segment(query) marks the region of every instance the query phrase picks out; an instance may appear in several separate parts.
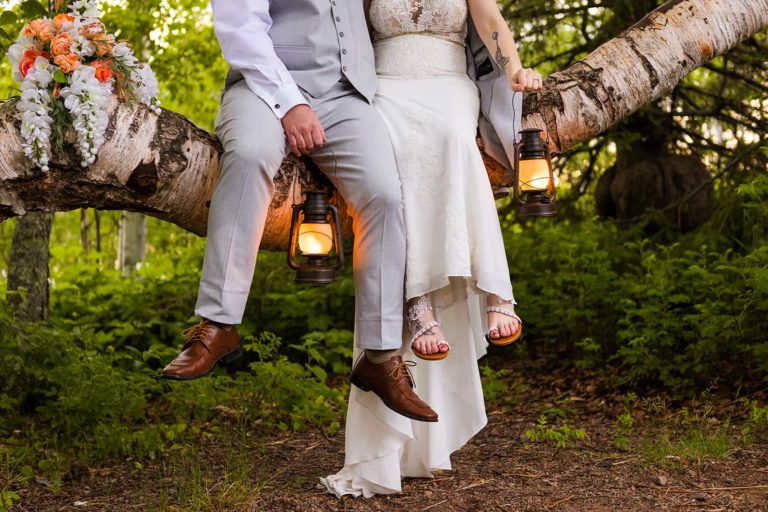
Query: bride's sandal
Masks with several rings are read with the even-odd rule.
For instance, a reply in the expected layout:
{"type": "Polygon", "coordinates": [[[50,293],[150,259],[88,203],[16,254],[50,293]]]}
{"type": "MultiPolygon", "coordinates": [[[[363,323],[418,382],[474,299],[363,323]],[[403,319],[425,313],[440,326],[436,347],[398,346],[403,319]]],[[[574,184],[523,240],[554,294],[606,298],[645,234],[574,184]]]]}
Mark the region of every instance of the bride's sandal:
{"type": "Polygon", "coordinates": [[[429,301],[425,296],[421,296],[415,304],[409,306],[408,313],[408,322],[412,335],[410,341],[411,348],[414,354],[418,357],[425,360],[441,360],[447,357],[450,349],[447,341],[444,339],[438,342],[438,351],[432,354],[428,354],[418,351],[414,345],[417,339],[425,335],[435,335],[434,328],[439,327],[439,323],[433,319],[426,322],[424,317],[428,311],[432,312],[432,307],[429,301]],[[445,351],[439,350],[440,347],[448,347],[445,351]]]}
{"type": "MultiPolygon", "coordinates": [[[[490,329],[488,333],[485,336],[486,340],[491,344],[498,346],[506,346],[518,340],[522,334],[522,322],[518,315],[513,311],[498,306],[487,306],[486,313],[498,313],[517,320],[517,327],[511,335],[497,338],[492,338],[490,333],[499,332],[498,328],[490,329]]],[[[510,304],[512,302],[497,298],[498,301],[503,304],[506,303],[510,304]]]]}

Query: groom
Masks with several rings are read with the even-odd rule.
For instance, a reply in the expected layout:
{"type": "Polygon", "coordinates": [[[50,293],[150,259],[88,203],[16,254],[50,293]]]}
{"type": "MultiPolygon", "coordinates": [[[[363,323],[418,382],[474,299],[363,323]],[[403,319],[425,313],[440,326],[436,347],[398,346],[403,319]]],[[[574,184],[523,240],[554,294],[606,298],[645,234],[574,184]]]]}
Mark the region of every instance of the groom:
{"type": "Polygon", "coordinates": [[[410,378],[398,351],[402,343],[405,258],[405,237],[400,181],[386,128],[371,104],[377,85],[372,51],[361,0],[211,0],[215,30],[224,56],[231,67],[216,124],[216,132],[224,148],[220,174],[210,205],[207,244],[196,310],[204,320],[186,331],[182,352],[163,370],[163,377],[186,381],[209,374],[219,362],[226,363],[241,355],[236,327],[241,321],[252,280],[259,245],[274,188],[273,179],[288,150],[297,155],[309,155],[334,184],[348,204],[355,234],[354,262],[358,344],[365,351],[352,372],[352,381],[361,388],[374,391],[390,408],[407,417],[423,421],[437,421],[437,414],[413,392],[410,378]],[[317,150],[327,144],[333,151],[317,150]]]}

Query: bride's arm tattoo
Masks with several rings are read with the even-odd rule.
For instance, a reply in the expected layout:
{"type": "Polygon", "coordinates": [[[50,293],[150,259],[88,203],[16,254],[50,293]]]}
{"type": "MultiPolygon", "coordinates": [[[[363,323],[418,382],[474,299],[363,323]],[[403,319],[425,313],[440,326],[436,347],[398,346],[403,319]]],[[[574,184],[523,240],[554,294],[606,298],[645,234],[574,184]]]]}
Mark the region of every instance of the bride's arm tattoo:
{"type": "Polygon", "coordinates": [[[499,34],[496,30],[492,35],[492,38],[495,42],[496,47],[495,52],[495,58],[498,64],[502,70],[506,70],[508,64],[510,59],[506,56],[504,56],[499,45],[499,34]]]}

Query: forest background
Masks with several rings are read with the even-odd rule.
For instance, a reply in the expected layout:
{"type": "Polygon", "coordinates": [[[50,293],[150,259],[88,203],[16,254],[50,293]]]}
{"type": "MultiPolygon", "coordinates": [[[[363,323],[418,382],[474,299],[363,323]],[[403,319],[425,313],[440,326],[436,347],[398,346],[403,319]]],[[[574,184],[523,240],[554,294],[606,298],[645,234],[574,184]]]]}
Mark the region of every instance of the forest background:
{"type": "MultiPolygon", "coordinates": [[[[758,442],[768,431],[765,391],[768,384],[768,147],[768,34],[761,32],[691,73],[671,94],[653,102],[612,129],[556,158],[560,191],[558,217],[519,222],[508,198],[498,203],[519,313],[525,321],[525,338],[511,350],[493,352],[490,363],[481,361],[490,399],[497,398],[508,360],[528,360],[541,374],[574,371],[625,397],[629,414],[638,397],[657,396],[679,408],[692,399],[717,395],[740,401],[740,443],[758,442]],[[697,194],[675,195],[663,157],[684,156],[683,174],[706,168],[697,190],[710,195],[703,211],[687,207],[697,194]],[[641,214],[619,219],[606,188],[610,177],[614,196],[641,206],[641,214]],[[626,178],[627,173],[649,177],[643,185],[626,178]]],[[[7,300],[0,303],[0,508],[12,505],[30,479],[44,478],[55,491],[73,465],[93,465],[109,459],[151,460],[173,451],[193,449],[201,438],[235,426],[263,432],[321,429],[331,435],[342,426],[352,345],[354,290],[349,264],[335,284],[319,287],[294,284],[283,253],[261,253],[241,333],[247,353],[235,370],[181,385],[158,380],[159,370],[179,351],[181,330],[191,324],[205,240],[170,224],[149,217],[139,253],[147,252],[139,264],[118,265],[121,212],[85,210],[56,214],[50,241],[49,309],[45,321],[20,321],[7,300]]],[[[110,0],[102,2],[106,24],[158,73],[163,107],[180,113],[212,132],[226,68],[213,32],[208,4],[205,0],[110,0]]],[[[522,0],[500,4],[517,37],[523,62],[545,75],[568,66],[634,23],[660,3],[654,0],[522,0]]],[[[5,292],[15,221],[0,222],[0,288],[5,292]]],[[[15,36],[31,4],[1,2],[20,16],[0,18],[0,37],[15,36]]],[[[6,59],[0,65],[0,99],[19,94],[6,59]]],[[[558,411],[531,411],[530,421],[562,422],[558,411]]]]}

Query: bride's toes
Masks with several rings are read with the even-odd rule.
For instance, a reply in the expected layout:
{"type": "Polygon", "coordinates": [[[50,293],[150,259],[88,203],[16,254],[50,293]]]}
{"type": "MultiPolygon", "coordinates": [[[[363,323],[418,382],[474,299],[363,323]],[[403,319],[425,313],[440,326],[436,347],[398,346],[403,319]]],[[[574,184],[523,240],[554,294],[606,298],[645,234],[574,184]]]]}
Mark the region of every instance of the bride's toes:
{"type": "Polygon", "coordinates": [[[491,339],[499,339],[501,336],[500,332],[498,328],[494,327],[489,330],[489,335],[491,339]]]}

